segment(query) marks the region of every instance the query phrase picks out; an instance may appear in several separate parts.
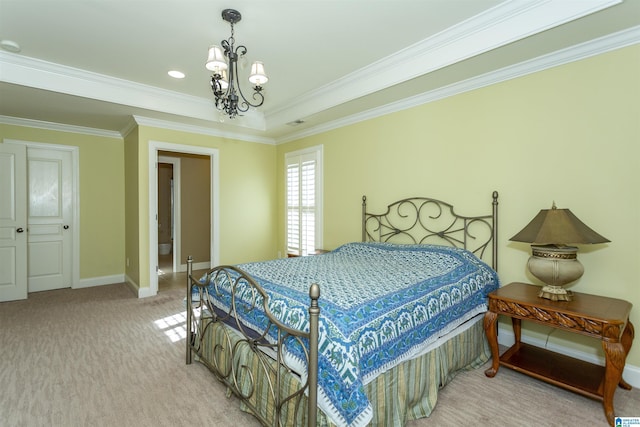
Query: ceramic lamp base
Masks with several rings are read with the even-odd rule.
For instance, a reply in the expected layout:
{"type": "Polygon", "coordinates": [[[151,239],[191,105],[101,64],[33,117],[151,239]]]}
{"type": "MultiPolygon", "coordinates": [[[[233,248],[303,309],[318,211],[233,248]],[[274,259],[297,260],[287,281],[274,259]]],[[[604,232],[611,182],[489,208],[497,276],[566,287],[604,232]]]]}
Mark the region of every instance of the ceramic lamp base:
{"type": "Polygon", "coordinates": [[[530,273],[542,281],[545,285],[537,296],[555,301],[572,301],[572,293],[564,289],[562,286],[575,281],[581,277],[584,271],[582,264],[577,259],[577,248],[569,246],[551,245],[540,246],[538,245],[532,245],[532,255],[529,259],[528,266],[530,273]]]}

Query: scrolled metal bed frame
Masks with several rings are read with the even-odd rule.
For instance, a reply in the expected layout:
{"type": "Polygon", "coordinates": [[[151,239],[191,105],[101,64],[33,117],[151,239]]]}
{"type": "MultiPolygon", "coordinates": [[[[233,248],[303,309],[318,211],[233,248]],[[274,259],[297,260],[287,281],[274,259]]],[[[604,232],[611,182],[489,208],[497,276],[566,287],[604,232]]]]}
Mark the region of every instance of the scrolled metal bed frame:
{"type": "MultiPolygon", "coordinates": [[[[246,407],[264,426],[285,426],[283,419],[293,407],[293,418],[297,420],[306,394],[306,418],[308,426],[317,426],[318,345],[320,287],[310,283],[309,328],[307,332],[290,328],[278,321],[268,309],[268,294],[249,274],[234,266],[224,265],[216,267],[207,272],[201,281],[193,277],[192,258],[187,259],[187,316],[186,363],[191,364],[195,355],[246,407]],[[282,395],[283,375],[296,374],[284,357],[289,339],[308,344],[308,349],[305,353],[308,370],[306,378],[293,393],[282,395]],[[268,398],[273,402],[274,412],[268,417],[262,413],[254,402],[258,379],[245,364],[237,364],[238,355],[247,349],[259,360],[260,375],[267,384],[268,398]],[[251,310],[258,305],[262,306],[270,322],[267,330],[259,334],[244,327],[236,315],[242,310],[251,310]],[[224,312],[213,306],[209,292],[216,292],[218,284],[225,281],[232,289],[232,306],[224,312]],[[224,345],[218,344],[212,349],[210,358],[204,357],[206,330],[223,323],[224,345]],[[240,303],[235,297],[236,291],[252,295],[250,304],[240,303]],[[278,340],[274,343],[265,339],[270,328],[276,328],[278,340]],[[211,291],[207,287],[211,281],[215,288],[211,291]],[[194,290],[198,297],[194,300],[194,290]]],[[[498,193],[494,191],[491,215],[469,217],[457,215],[450,204],[431,198],[418,197],[404,199],[390,204],[384,214],[367,213],[366,196],[362,196],[362,241],[410,243],[431,243],[434,239],[441,244],[468,249],[481,258],[488,254],[487,248],[491,246],[491,266],[497,271],[497,219],[498,193]],[[477,232],[478,226],[489,233],[477,232]]]]}
{"type": "Polygon", "coordinates": [[[492,214],[482,216],[466,216],[458,215],[451,204],[433,198],[419,197],[406,198],[395,202],[387,206],[386,212],[379,214],[367,213],[366,196],[362,196],[362,241],[389,242],[419,244],[434,243],[463,248],[472,251],[479,259],[484,259],[487,248],[491,245],[491,266],[497,272],[497,244],[498,192],[494,191],[492,195],[492,214]]]}

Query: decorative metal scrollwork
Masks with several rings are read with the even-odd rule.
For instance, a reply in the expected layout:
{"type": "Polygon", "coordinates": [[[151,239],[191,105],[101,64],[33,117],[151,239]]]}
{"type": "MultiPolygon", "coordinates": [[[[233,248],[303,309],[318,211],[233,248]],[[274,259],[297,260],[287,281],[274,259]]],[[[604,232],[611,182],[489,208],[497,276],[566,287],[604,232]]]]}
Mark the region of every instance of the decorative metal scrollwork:
{"type": "MultiPolygon", "coordinates": [[[[292,329],[278,322],[270,313],[267,303],[268,297],[264,290],[242,271],[232,266],[220,266],[207,273],[201,282],[192,278],[190,272],[188,299],[187,332],[192,335],[188,343],[187,363],[190,363],[190,353],[194,352],[202,363],[210,369],[220,381],[224,383],[228,391],[239,397],[264,425],[288,425],[287,419],[300,419],[306,415],[309,420],[311,411],[303,412],[304,408],[310,408],[305,397],[305,391],[310,389],[311,367],[315,365],[312,378],[317,382],[317,316],[314,327],[309,327],[315,331],[315,343],[312,347],[311,333],[292,329]],[[286,361],[287,346],[295,343],[303,349],[309,373],[306,380],[297,382],[295,389],[290,388],[288,396],[283,395],[281,384],[285,375],[296,371],[286,361]],[[259,306],[264,310],[270,320],[262,333],[247,328],[239,319],[238,313],[254,310],[259,306]],[[230,288],[231,306],[225,311],[214,305],[210,293],[220,294],[222,286],[230,288]],[[275,408],[274,419],[264,420],[257,406],[265,403],[266,398],[275,408]],[[276,331],[277,341],[266,339],[272,330],[276,331]],[[257,395],[258,386],[260,390],[259,402],[257,395]],[[233,324],[233,329],[227,325],[233,324]],[[258,378],[262,384],[257,384],[258,378]]],[[[319,290],[313,284],[310,294],[312,301],[310,312],[316,307],[319,290]]],[[[188,270],[192,267],[188,260],[188,270]]]]}
{"type": "MultiPolygon", "coordinates": [[[[379,214],[367,213],[366,202],[366,196],[363,196],[363,232],[362,241],[370,241],[409,244],[423,244],[430,243],[463,248],[472,252],[480,258],[484,258],[488,247],[495,245],[497,205],[497,192],[493,192],[494,202],[493,213],[489,215],[470,217],[458,215],[450,204],[431,198],[417,197],[404,199],[387,206],[386,212],[379,214]]],[[[492,259],[492,266],[497,270],[497,260],[492,259]]],[[[495,258],[495,250],[492,250],[492,258],[495,258]]]]}

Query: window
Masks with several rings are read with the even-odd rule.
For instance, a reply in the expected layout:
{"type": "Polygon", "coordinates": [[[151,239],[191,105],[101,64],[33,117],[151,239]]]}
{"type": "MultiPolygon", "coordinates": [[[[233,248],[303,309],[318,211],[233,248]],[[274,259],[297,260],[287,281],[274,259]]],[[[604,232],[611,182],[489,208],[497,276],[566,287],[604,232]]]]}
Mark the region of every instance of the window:
{"type": "Polygon", "coordinates": [[[286,231],[287,253],[301,255],[312,253],[322,247],[322,158],[322,145],[285,154],[286,174],[285,180],[286,190],[286,204],[287,222],[286,231]]]}

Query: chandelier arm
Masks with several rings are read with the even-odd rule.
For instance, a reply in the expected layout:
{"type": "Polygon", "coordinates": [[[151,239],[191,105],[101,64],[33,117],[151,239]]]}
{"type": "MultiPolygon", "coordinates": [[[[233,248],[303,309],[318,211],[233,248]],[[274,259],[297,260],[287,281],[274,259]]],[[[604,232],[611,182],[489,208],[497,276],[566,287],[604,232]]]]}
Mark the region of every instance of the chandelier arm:
{"type": "MultiPolygon", "coordinates": [[[[256,108],[260,106],[264,103],[264,95],[261,93],[262,87],[258,86],[254,87],[253,99],[257,99],[258,103],[253,103],[249,101],[243,92],[240,83],[239,85],[238,66],[237,61],[247,53],[247,49],[244,45],[240,45],[235,50],[235,57],[233,63],[233,67],[230,66],[233,70],[234,78],[238,92],[240,96],[241,100],[237,107],[240,112],[247,112],[251,106],[252,107],[256,108]]],[[[229,83],[231,87],[231,75],[229,83]]]]}
{"type": "Polygon", "coordinates": [[[211,87],[212,91],[215,96],[216,100],[217,104],[219,99],[226,95],[225,91],[223,91],[220,81],[223,77],[219,74],[214,74],[211,78],[211,87]]]}
{"type": "Polygon", "coordinates": [[[247,48],[243,45],[239,45],[235,50],[236,56],[237,54],[236,60],[243,57],[247,52],[247,48]]]}
{"type": "Polygon", "coordinates": [[[240,95],[242,100],[242,104],[246,107],[240,110],[246,112],[251,107],[257,108],[261,106],[264,102],[264,96],[261,92],[263,87],[259,86],[255,86],[252,96],[253,99],[257,99],[257,103],[254,104],[247,99],[242,91],[241,87],[238,84],[238,91],[240,95]]]}

